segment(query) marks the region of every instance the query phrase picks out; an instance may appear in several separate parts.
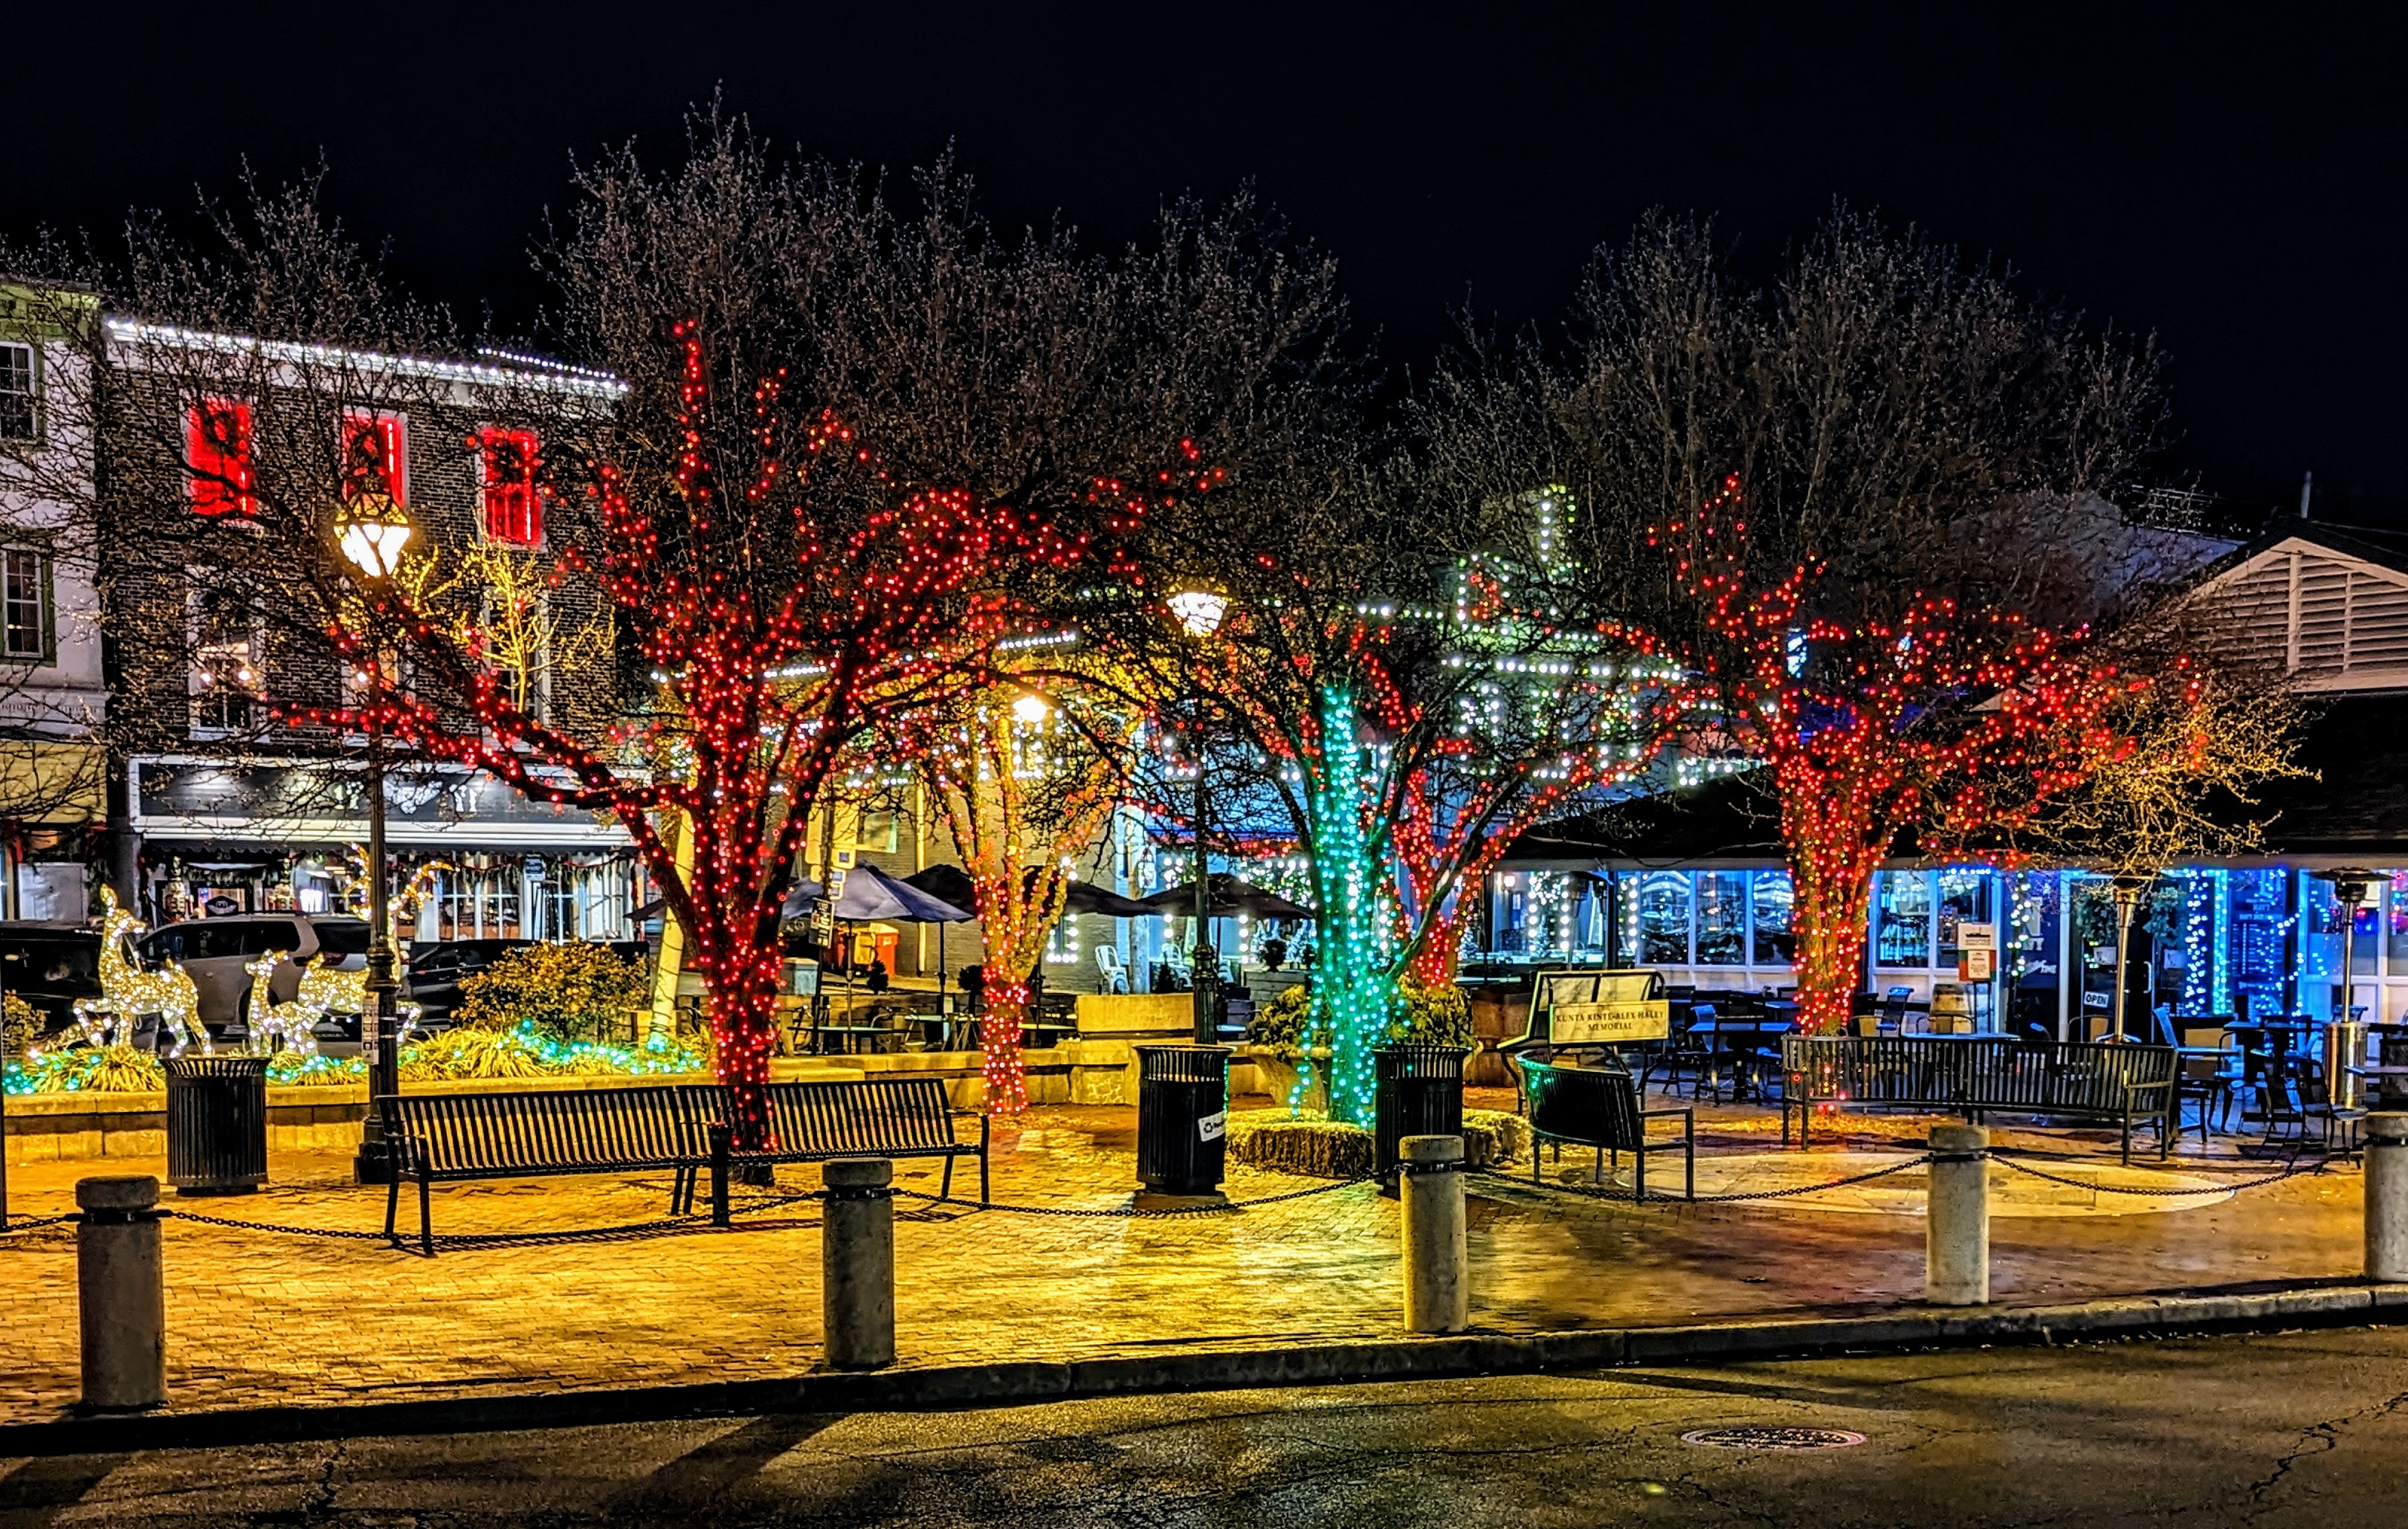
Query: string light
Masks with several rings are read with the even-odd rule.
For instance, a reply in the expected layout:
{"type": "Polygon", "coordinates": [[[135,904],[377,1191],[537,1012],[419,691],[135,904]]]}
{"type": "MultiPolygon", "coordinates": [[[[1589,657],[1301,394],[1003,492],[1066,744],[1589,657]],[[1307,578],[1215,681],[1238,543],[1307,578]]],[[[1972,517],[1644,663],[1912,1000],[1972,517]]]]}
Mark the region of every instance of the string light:
{"type": "Polygon", "coordinates": [[[2112,704],[2137,683],[2072,655],[2067,639],[2005,613],[1970,614],[1946,598],[1916,596],[1896,622],[1845,625],[1806,618],[1802,606],[1820,569],[1801,564],[1770,585],[1750,579],[1740,557],[1746,534],[1740,480],[1732,475],[1693,520],[1649,530],[1651,543],[1667,549],[1679,585],[1698,606],[1708,630],[1732,650],[1730,725],[1771,765],[1793,884],[1800,1028],[1812,1033],[1843,1028],[1864,974],[1872,877],[1908,833],[1925,856],[1977,844],[2000,869],[2014,868],[2014,835],[2032,822],[2042,804],[2130,748],[2106,722],[2112,704]]]}

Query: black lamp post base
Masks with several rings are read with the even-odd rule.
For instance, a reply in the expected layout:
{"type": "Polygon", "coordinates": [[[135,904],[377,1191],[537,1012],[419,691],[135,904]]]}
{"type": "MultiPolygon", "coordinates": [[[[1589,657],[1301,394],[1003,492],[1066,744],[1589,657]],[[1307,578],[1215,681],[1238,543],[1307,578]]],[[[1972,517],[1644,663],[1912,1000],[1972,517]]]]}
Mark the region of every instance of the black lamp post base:
{"type": "Polygon", "coordinates": [[[355,1183],[362,1186],[389,1186],[396,1180],[397,1167],[379,1127],[380,1122],[371,1118],[364,1123],[364,1136],[354,1160],[355,1183]]]}

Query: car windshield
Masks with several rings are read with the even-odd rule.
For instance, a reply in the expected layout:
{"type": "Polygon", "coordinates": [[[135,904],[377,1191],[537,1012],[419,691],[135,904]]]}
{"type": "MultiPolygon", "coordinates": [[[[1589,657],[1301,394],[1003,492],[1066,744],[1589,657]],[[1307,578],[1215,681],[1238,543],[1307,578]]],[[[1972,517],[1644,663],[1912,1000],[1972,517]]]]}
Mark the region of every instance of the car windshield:
{"type": "Polygon", "coordinates": [[[337,956],[363,955],[366,952],[368,942],[368,924],[360,921],[318,921],[313,926],[322,950],[337,956]]]}

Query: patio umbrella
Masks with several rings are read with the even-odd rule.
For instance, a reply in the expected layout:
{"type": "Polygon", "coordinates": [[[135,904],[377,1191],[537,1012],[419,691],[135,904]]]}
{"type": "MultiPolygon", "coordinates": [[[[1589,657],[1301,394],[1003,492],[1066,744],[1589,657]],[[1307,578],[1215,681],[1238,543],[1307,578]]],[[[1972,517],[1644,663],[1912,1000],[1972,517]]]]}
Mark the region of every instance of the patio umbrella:
{"type": "MultiPolygon", "coordinates": [[[[1315,919],[1315,911],[1226,873],[1211,873],[1208,882],[1208,916],[1214,918],[1231,917],[1242,912],[1258,919],[1315,919]]],[[[1196,883],[1189,881],[1149,895],[1141,901],[1159,912],[1192,913],[1196,900],[1196,883]]]]}
{"type": "MultiPolygon", "coordinates": [[[[837,921],[844,922],[901,922],[947,923],[971,921],[976,915],[871,865],[862,865],[850,869],[833,912],[837,921]]],[[[805,918],[822,894],[821,883],[805,880],[797,883],[788,893],[781,912],[787,918],[805,918]]]]}
{"type": "MultiPolygon", "coordinates": [[[[1162,909],[1148,903],[1120,895],[1096,884],[1083,881],[1071,882],[1065,909],[1070,913],[1135,918],[1162,916],[1162,909]]],[[[910,885],[941,899],[967,907],[975,907],[975,890],[971,878],[961,867],[947,865],[934,866],[903,879],[910,885]]],[[[1025,875],[1032,881],[1038,870],[1031,866],[1025,875]]]]}

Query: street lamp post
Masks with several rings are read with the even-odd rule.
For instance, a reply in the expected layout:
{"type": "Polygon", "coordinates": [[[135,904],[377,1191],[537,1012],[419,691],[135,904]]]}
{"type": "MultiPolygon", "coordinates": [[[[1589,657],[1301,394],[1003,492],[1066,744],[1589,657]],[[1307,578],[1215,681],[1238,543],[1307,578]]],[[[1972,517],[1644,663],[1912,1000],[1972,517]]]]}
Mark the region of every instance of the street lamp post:
{"type": "MultiPolygon", "coordinates": [[[[380,697],[372,696],[364,715],[367,750],[365,788],[367,821],[368,918],[370,923],[361,1028],[362,1045],[369,1065],[369,1104],[354,1176],[361,1184],[390,1184],[397,1169],[384,1136],[376,1101],[398,1093],[398,1036],[392,1022],[397,988],[390,932],[383,750],[380,697]]],[[[344,503],[336,521],[340,550],[373,592],[394,573],[413,531],[403,508],[386,493],[363,492],[344,503]]],[[[381,665],[382,654],[372,598],[368,635],[374,662],[381,665]]]]}
{"type": "MultiPolygon", "coordinates": [[[[1207,834],[1209,804],[1203,696],[1200,684],[1194,684],[1197,773],[1194,802],[1195,880],[1195,927],[1191,966],[1195,1044],[1212,1045],[1219,1041],[1217,1017],[1218,957],[1211,939],[1207,834]]],[[[1189,636],[1201,640],[1214,635],[1227,608],[1226,597],[1206,589],[1188,589],[1172,593],[1165,603],[1189,636]]]]}

